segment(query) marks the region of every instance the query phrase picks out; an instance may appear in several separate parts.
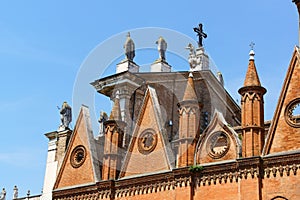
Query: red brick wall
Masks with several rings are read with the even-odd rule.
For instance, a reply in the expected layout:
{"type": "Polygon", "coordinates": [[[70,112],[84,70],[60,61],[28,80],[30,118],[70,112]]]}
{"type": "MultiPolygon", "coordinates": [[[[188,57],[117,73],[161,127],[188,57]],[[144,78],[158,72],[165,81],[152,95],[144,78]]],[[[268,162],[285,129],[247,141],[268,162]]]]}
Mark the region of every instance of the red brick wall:
{"type": "Polygon", "coordinates": [[[296,200],[300,199],[300,176],[299,171],[295,176],[292,171],[291,171],[289,176],[285,175],[285,172],[282,177],[277,173],[275,178],[272,174],[271,174],[269,178],[265,177],[263,180],[262,191],[263,199],[271,199],[277,196],[282,196],[290,200],[296,200]]]}

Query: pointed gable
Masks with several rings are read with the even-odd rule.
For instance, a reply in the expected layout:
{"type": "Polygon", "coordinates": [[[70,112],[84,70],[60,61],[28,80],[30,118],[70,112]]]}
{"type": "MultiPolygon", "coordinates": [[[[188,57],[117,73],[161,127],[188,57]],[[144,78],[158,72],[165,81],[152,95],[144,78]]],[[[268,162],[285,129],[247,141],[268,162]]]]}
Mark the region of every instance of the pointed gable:
{"type": "Polygon", "coordinates": [[[228,125],[223,116],[220,112],[216,111],[215,112],[212,120],[204,132],[201,136],[200,140],[198,142],[196,149],[196,160],[197,164],[209,163],[214,162],[229,160],[234,160],[238,158],[241,153],[241,142],[239,138],[237,133],[228,125]]]}
{"type": "Polygon", "coordinates": [[[263,153],[264,155],[286,151],[296,150],[300,150],[300,126],[299,117],[293,115],[293,111],[300,103],[300,65],[299,61],[300,57],[299,48],[296,46],[288,69],[288,70],[279,99],[272,122],[268,135],[264,149],[263,153]]]}
{"type": "Polygon", "coordinates": [[[57,189],[79,185],[94,183],[100,180],[100,169],[99,162],[96,149],[95,142],[92,131],[89,111],[87,107],[82,106],[72,135],[61,167],[58,174],[54,188],[57,189]]]}
{"type": "Polygon", "coordinates": [[[171,170],[174,161],[173,156],[170,145],[167,139],[167,136],[163,127],[162,120],[162,116],[160,107],[155,90],[148,86],[145,96],[141,110],[134,130],[132,139],[129,146],[129,149],[126,155],[120,176],[120,178],[135,175],[145,174],[149,173],[153,173],[161,171],[171,170]]]}

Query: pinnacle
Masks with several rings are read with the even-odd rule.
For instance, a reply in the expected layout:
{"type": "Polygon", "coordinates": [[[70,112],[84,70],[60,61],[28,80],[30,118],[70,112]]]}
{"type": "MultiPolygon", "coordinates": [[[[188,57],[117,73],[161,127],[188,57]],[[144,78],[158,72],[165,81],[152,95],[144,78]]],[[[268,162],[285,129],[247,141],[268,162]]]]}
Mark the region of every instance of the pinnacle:
{"type": "Polygon", "coordinates": [[[245,79],[244,84],[244,86],[261,86],[261,85],[258,75],[255,64],[254,59],[250,59],[252,60],[249,60],[248,68],[245,79]]]}
{"type": "Polygon", "coordinates": [[[122,120],[121,116],[121,112],[119,99],[119,95],[117,93],[114,103],[109,119],[112,120],[120,121],[122,120]]]}
{"type": "Polygon", "coordinates": [[[188,100],[197,100],[197,97],[195,91],[194,83],[193,79],[193,75],[194,74],[190,73],[188,79],[186,88],[184,94],[183,101],[188,100]]]}
{"type": "Polygon", "coordinates": [[[244,86],[261,86],[260,82],[256,68],[254,58],[255,53],[254,53],[253,49],[252,49],[249,54],[250,56],[249,61],[248,68],[245,79],[244,84],[244,86]]]}

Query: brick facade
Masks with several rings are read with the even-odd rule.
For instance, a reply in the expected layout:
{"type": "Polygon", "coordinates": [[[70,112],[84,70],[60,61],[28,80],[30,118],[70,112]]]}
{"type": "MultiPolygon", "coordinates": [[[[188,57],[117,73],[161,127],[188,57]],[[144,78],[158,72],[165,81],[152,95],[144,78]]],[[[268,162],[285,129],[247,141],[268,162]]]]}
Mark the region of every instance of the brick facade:
{"type": "MultiPolygon", "coordinates": [[[[300,51],[296,46],[291,60],[274,116],[271,122],[264,122],[264,96],[266,89],[261,85],[254,61],[254,52],[250,51],[250,58],[244,84],[239,91],[241,95],[241,108],[233,100],[210,70],[196,71],[192,73],[186,72],[169,72],[143,73],[126,71],[94,81],[92,84],[98,92],[111,98],[114,102],[110,119],[104,123],[105,133],[102,139],[94,139],[89,120],[89,113],[86,107],[82,108],[67,148],[63,139],[58,144],[57,156],[63,159],[53,190],[53,199],[111,199],[118,200],[137,199],[141,200],[176,199],[187,199],[192,200],[207,199],[242,200],[255,199],[259,200],[300,199],[300,117],[293,112],[300,104],[300,51]]],[[[299,1],[295,1],[299,8],[299,1]]]]}

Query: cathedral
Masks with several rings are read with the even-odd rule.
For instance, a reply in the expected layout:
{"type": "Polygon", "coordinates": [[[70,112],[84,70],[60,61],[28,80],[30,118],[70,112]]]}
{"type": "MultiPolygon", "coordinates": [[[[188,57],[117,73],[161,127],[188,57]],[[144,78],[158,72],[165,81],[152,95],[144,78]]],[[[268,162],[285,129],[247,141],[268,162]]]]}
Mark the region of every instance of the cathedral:
{"type": "MultiPolygon", "coordinates": [[[[248,66],[243,84],[238,91],[241,98],[240,103],[235,102],[225,89],[222,73],[214,74],[210,68],[210,60],[201,41],[207,37],[201,24],[193,30],[198,34],[198,46],[188,45],[189,55],[188,59],[189,67],[187,71],[174,72],[166,58],[167,42],[162,36],[156,41],[159,58],[151,64],[149,72],[141,72],[138,64],[134,62],[135,52],[134,38],[128,33],[124,46],[125,58],[117,64],[115,74],[95,80],[91,84],[100,95],[105,95],[114,103],[110,113],[101,112],[99,119],[101,133],[95,138],[93,131],[88,107],[82,105],[73,130],[69,128],[71,117],[71,107],[65,102],[61,110],[62,122],[58,130],[44,134],[49,139],[47,161],[43,192],[39,198],[44,200],[99,199],[121,200],[130,199],[172,199],[176,200],[221,199],[227,200],[238,199],[276,200],[283,199],[300,199],[300,114],[298,110],[300,103],[300,48],[295,47],[290,61],[274,115],[271,121],[264,121],[264,99],[267,89],[261,84],[255,63],[255,54],[253,48],[249,54],[248,66]]],[[[292,0],[296,5],[300,15],[300,0],[292,0]]]]}

